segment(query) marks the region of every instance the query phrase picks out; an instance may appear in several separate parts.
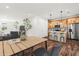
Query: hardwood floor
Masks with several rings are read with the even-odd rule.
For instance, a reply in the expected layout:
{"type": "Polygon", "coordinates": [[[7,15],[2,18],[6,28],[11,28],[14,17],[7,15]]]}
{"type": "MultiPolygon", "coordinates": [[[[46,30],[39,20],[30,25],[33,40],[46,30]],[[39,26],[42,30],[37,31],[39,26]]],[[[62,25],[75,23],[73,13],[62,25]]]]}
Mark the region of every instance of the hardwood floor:
{"type": "Polygon", "coordinates": [[[71,43],[76,44],[79,46],[79,40],[67,40],[67,43],[71,43]]]}
{"type": "MultiPolygon", "coordinates": [[[[59,55],[66,56],[77,56],[78,55],[79,57],[79,49],[78,51],[79,47],[79,41],[71,40],[67,40],[67,43],[61,43],[56,41],[50,40],[48,40],[47,43],[48,47],[48,51],[51,52],[51,51],[55,46],[57,43],[62,44],[62,47],[60,51],[59,55]]],[[[38,45],[34,47],[33,51],[34,51],[40,47],[45,47],[45,43],[40,43],[42,44],[38,44],[38,45]]],[[[31,56],[28,54],[27,54],[27,55],[31,56]]],[[[25,55],[26,55],[26,54],[25,53],[25,55]]]]}
{"type": "MultiPolygon", "coordinates": [[[[73,40],[67,40],[67,42],[65,43],[61,43],[62,45],[62,47],[59,54],[63,56],[79,56],[79,41],[73,40]]],[[[58,44],[58,42],[50,40],[48,40],[48,51],[52,51],[50,50],[54,48],[52,47],[54,47],[57,42],[58,44]]]]}

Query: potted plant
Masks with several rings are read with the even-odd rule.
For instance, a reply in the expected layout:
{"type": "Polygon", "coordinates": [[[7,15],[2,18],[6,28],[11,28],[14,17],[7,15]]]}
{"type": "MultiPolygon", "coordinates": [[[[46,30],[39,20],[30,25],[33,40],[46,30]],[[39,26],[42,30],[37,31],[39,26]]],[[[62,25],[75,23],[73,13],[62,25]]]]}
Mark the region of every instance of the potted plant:
{"type": "Polygon", "coordinates": [[[20,22],[16,21],[14,23],[14,28],[17,29],[18,29],[18,25],[19,23],[20,22]]]}
{"type": "Polygon", "coordinates": [[[24,40],[26,39],[27,35],[27,31],[32,28],[31,21],[27,18],[23,20],[23,23],[25,27],[25,33],[26,31],[25,35],[23,30],[21,33],[21,39],[24,40]]]}

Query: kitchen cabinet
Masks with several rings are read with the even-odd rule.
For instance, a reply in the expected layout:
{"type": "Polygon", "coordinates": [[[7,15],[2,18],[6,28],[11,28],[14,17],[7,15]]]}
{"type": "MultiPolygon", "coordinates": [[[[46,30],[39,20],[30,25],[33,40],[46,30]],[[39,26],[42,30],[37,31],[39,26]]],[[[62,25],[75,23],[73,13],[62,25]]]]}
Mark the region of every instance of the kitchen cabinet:
{"type": "Polygon", "coordinates": [[[70,25],[74,23],[75,23],[76,18],[69,18],[68,21],[68,25],[70,25]]]}
{"type": "Polygon", "coordinates": [[[75,18],[75,23],[79,23],[79,18],[75,18]]]}
{"type": "Polygon", "coordinates": [[[67,37],[66,32],[56,31],[51,31],[49,37],[50,40],[52,40],[60,42],[64,42],[65,44],[66,40],[66,35],[67,37]]]}

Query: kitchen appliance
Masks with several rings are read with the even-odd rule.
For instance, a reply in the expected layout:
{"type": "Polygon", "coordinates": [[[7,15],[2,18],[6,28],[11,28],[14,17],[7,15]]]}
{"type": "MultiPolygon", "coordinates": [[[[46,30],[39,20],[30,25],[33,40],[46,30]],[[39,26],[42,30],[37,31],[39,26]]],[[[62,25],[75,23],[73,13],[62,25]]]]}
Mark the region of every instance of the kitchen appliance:
{"type": "Polygon", "coordinates": [[[61,31],[60,25],[55,25],[53,32],[54,31],[61,31]]]}
{"type": "Polygon", "coordinates": [[[73,24],[71,24],[69,29],[70,29],[73,31],[69,34],[71,35],[71,39],[78,40],[79,40],[79,24],[77,23],[73,24]]]}

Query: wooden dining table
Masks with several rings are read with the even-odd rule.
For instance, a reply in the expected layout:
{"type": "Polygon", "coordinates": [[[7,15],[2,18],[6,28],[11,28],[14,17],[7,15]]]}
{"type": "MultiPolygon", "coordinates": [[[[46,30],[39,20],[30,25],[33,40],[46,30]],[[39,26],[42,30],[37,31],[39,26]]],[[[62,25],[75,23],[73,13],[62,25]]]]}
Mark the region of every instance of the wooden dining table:
{"type": "MultiPolygon", "coordinates": [[[[0,56],[13,56],[17,54],[18,53],[22,52],[27,49],[31,48],[34,49],[32,48],[39,44],[43,42],[45,42],[45,47],[47,51],[47,39],[45,38],[41,38],[34,36],[30,36],[26,38],[26,40],[14,43],[9,42],[9,40],[4,41],[0,41],[0,56]]],[[[19,37],[18,41],[20,39],[19,37]]],[[[32,51],[32,50],[31,49],[31,51],[32,51]]]]}

